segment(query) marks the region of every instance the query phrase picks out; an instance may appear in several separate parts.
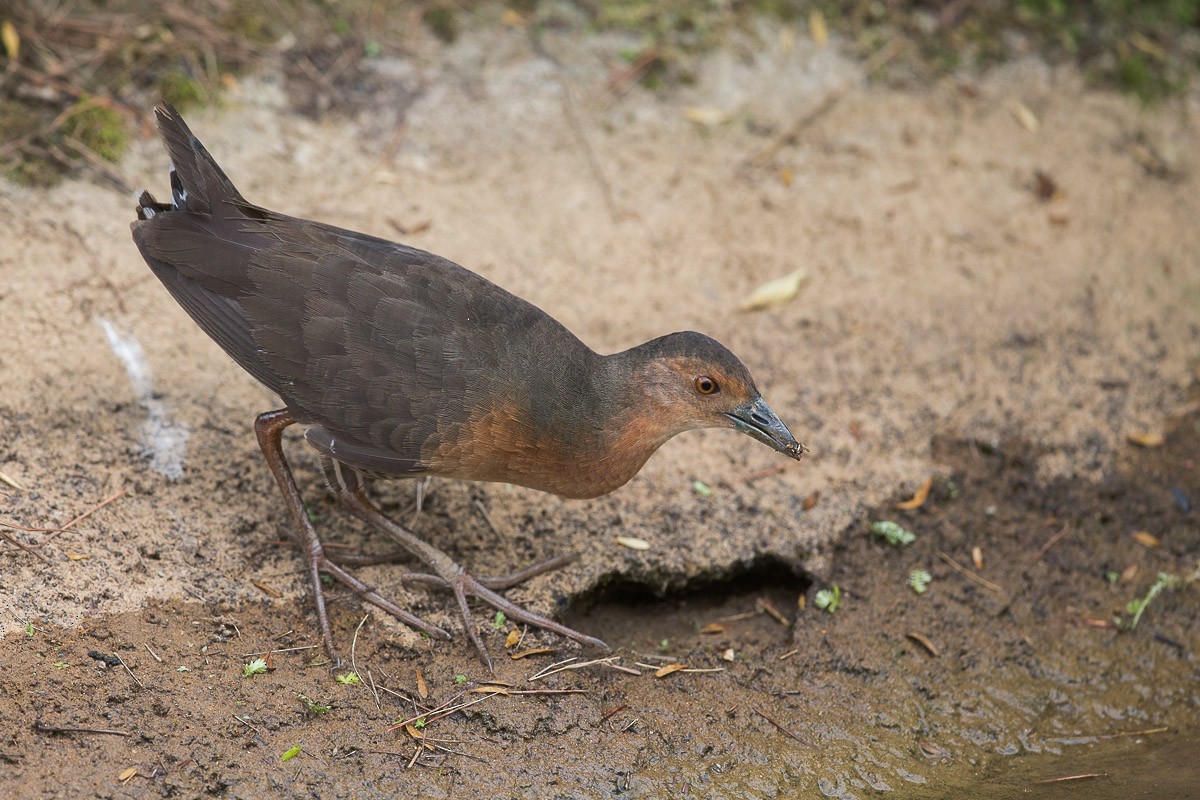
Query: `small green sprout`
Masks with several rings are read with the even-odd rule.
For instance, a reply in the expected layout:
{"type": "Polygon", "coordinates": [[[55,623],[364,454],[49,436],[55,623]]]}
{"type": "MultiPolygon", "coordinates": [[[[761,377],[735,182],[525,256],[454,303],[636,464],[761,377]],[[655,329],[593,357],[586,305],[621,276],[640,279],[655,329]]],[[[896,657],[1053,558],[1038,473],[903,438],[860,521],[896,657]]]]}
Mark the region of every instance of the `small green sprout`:
{"type": "Polygon", "coordinates": [[[349,673],[337,675],[336,679],[338,683],[349,686],[359,684],[361,680],[359,676],[356,672],[349,672],[349,673]]]}
{"type": "Polygon", "coordinates": [[[831,588],[819,590],[814,597],[814,603],[817,607],[825,610],[832,614],[836,612],[841,606],[842,602],[842,593],[838,584],[833,584],[831,588]]]}
{"type": "Polygon", "coordinates": [[[248,663],[243,666],[243,677],[249,677],[268,672],[268,665],[264,659],[259,658],[248,663]]]}
{"type": "Polygon", "coordinates": [[[310,522],[315,525],[319,523],[319,518],[315,511],[310,507],[306,505],[305,508],[306,513],[310,522]]]}
{"type": "Polygon", "coordinates": [[[925,593],[932,580],[932,576],[927,570],[921,569],[915,569],[910,572],[907,582],[911,589],[919,595],[925,593]]]}
{"type": "Polygon", "coordinates": [[[308,711],[315,716],[319,716],[324,714],[331,710],[332,706],[320,704],[314,701],[302,693],[296,693],[296,697],[305,703],[308,711]]]}
{"type": "Polygon", "coordinates": [[[55,668],[61,670],[68,668],[70,665],[69,663],[61,661],[56,661],[51,665],[55,668]]]}
{"type": "Polygon", "coordinates": [[[894,546],[908,545],[915,541],[916,536],[893,521],[884,520],[871,523],[870,532],[874,535],[883,538],[890,544],[894,546]]]}
{"type": "Polygon", "coordinates": [[[34,627],[31,622],[27,622],[25,628],[25,632],[28,637],[33,637],[35,632],[34,627]]]}
{"type": "Polygon", "coordinates": [[[951,500],[955,499],[959,496],[960,490],[957,484],[952,480],[947,480],[944,485],[944,491],[946,496],[951,500]]]}
{"type": "Polygon", "coordinates": [[[1180,577],[1164,572],[1160,572],[1155,583],[1151,586],[1144,597],[1131,600],[1126,607],[1126,613],[1132,616],[1127,620],[1119,617],[1115,620],[1119,628],[1126,630],[1132,630],[1136,628],[1144,611],[1155,598],[1165,590],[1174,590],[1179,588],[1183,585],[1183,581],[1180,577]]]}
{"type": "Polygon", "coordinates": [[[670,642],[669,638],[664,638],[657,644],[657,648],[658,652],[663,653],[667,652],[670,646],[670,642]]]}
{"type": "Polygon", "coordinates": [[[1119,573],[1114,570],[1107,570],[1104,576],[1105,580],[1111,584],[1115,584],[1119,580],[1120,576],[1119,573]]]}
{"type": "Polygon", "coordinates": [[[491,624],[493,628],[498,630],[503,628],[506,624],[507,620],[505,613],[501,611],[497,611],[491,624]]]}
{"type": "Polygon", "coordinates": [[[416,720],[412,723],[415,728],[419,730],[424,729],[427,719],[424,715],[416,720]]]}
{"type": "Polygon", "coordinates": [[[693,480],[692,484],[692,488],[697,495],[705,499],[709,498],[713,495],[713,491],[705,482],[698,480],[693,480]]]}
{"type": "Polygon", "coordinates": [[[457,674],[453,677],[456,684],[463,684],[468,680],[466,675],[462,674],[457,674]]]}
{"type": "Polygon", "coordinates": [[[190,669],[185,665],[179,665],[181,666],[177,667],[177,672],[181,673],[190,671],[190,669]]]}
{"type": "Polygon", "coordinates": [[[297,756],[303,750],[299,745],[295,745],[284,752],[280,760],[285,762],[297,756]]]}

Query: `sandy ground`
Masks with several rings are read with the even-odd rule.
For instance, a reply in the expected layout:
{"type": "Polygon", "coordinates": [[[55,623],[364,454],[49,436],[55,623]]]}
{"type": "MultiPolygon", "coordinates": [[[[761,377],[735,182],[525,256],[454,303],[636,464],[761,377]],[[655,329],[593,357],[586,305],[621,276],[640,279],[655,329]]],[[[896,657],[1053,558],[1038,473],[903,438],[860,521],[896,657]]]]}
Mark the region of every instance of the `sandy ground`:
{"type": "MultiPolygon", "coordinates": [[[[656,593],[709,584],[770,563],[823,583],[834,573],[836,544],[863,527],[869,511],[911,494],[929,475],[952,473],[938,440],[1020,447],[1022,480],[1032,487],[1104,485],[1134,434],[1160,432],[1194,408],[1200,314],[1200,207],[1195,96],[1150,112],[1111,94],[1087,90],[1077,74],[1026,62],[970,84],[947,81],[913,94],[866,87],[851,62],[784,37],[735,44],[706,62],[696,84],[661,95],[607,88],[617,42],[548,40],[543,54],[516,31],[428,50],[412,64],[382,63],[391,90],[349,119],[308,120],[289,113],[283,91],[270,75],[242,82],[222,109],[192,114],[190,123],[248,199],[273,208],[401,240],[452,258],[543,307],[599,351],[615,351],[668,331],[696,328],[723,341],[749,365],[766,397],[813,453],[797,465],[732,432],[693,432],[668,443],[630,485],[603,499],[577,503],[505,486],[435,482],[415,528],[480,573],[497,573],[568,551],[578,562],[509,593],[535,610],[555,614],[615,583],[656,593]],[[737,306],[757,285],[802,267],[808,276],[797,299],[766,311],[740,312],[737,306]],[[613,543],[616,535],[645,538],[651,549],[635,552],[613,543]],[[1038,197],[1039,169],[1058,187],[1054,198],[1038,197]],[[1041,124],[1023,126],[1017,103],[1041,124]]],[[[2,519],[29,527],[57,527],[115,493],[125,493],[35,555],[5,552],[0,617],[9,649],[34,629],[120,631],[120,620],[202,615],[259,614],[289,620],[297,645],[316,641],[300,564],[283,540],[286,515],[254,444],[250,422],[274,401],[196,328],[145,268],[128,236],[132,199],[91,183],[70,182],[47,192],[0,185],[0,376],[0,471],[25,489],[0,484],[2,519]]],[[[433,659],[441,686],[455,670],[480,671],[461,635],[429,656],[427,644],[402,626],[372,617],[370,647],[433,659]]],[[[312,455],[293,444],[299,477],[321,528],[332,541],[380,546],[329,505],[312,455]]],[[[447,597],[398,586],[393,566],[359,572],[431,622],[459,630],[447,597]]],[[[132,184],[164,191],[166,158],[150,129],[121,168],[132,184]]],[[[409,518],[413,487],[394,483],[378,490],[388,511],[409,518]]],[[[362,612],[349,598],[336,604],[337,637],[348,645],[362,612]]],[[[556,731],[529,725],[545,759],[556,731]]],[[[205,790],[255,797],[246,785],[205,790]]],[[[29,544],[46,534],[8,530],[29,544]]]]}

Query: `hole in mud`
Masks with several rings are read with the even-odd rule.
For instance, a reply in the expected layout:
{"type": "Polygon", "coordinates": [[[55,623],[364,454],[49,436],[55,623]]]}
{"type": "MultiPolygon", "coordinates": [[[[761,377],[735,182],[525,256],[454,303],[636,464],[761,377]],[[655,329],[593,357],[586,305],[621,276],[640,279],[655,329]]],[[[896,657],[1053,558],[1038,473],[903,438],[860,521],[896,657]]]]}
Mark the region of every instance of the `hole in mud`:
{"type": "Polygon", "coordinates": [[[700,576],[681,588],[667,588],[617,575],[608,583],[577,598],[565,616],[565,624],[601,638],[614,648],[625,648],[642,653],[679,655],[698,648],[758,647],[790,643],[792,624],[796,618],[798,602],[813,582],[806,573],[779,559],[766,557],[719,574],[700,576]],[[702,629],[715,623],[723,628],[714,633],[699,633],[702,629]],[[776,611],[788,624],[779,621],[770,611],[776,611]]]}

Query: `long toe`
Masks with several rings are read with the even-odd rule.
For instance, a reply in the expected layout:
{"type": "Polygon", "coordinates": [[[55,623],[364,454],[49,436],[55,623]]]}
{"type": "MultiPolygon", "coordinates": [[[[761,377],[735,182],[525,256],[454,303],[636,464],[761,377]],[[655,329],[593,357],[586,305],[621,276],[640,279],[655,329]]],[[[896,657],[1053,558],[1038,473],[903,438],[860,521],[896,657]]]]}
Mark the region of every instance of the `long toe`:
{"type": "Polygon", "coordinates": [[[476,597],[495,609],[502,612],[510,619],[555,633],[585,645],[605,650],[610,650],[609,646],[601,640],[575,630],[555,621],[527,610],[488,588],[479,580],[463,572],[456,581],[465,595],[476,597]]]}
{"type": "Polygon", "coordinates": [[[476,579],[480,585],[492,590],[501,591],[520,584],[534,577],[563,567],[575,560],[575,555],[563,555],[538,563],[519,571],[505,576],[481,577],[476,579]]]}
{"type": "MultiPolygon", "coordinates": [[[[481,577],[474,578],[478,584],[490,590],[497,591],[507,590],[536,576],[565,566],[574,560],[575,556],[560,556],[538,563],[517,572],[506,575],[481,577]]],[[[448,588],[452,585],[447,579],[432,573],[410,573],[399,575],[399,581],[406,583],[418,583],[437,588],[448,588]]]]}
{"type": "Polygon", "coordinates": [[[411,627],[432,637],[447,640],[452,638],[448,632],[441,628],[427,623],[378,593],[372,588],[335,563],[326,558],[320,568],[354,592],[366,602],[383,610],[411,627]]]}

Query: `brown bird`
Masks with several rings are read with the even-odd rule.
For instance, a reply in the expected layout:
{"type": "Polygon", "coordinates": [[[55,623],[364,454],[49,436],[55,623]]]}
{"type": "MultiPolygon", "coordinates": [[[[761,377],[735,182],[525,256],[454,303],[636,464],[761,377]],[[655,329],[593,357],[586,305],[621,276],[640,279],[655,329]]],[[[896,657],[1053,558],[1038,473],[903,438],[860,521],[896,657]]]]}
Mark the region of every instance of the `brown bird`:
{"type": "Polygon", "coordinates": [[[383,597],[330,558],[313,527],[280,444],[283,430],[296,422],[305,426],[305,440],[318,451],[329,484],[349,513],[382,530],[432,571],[404,579],[453,590],[468,635],[490,669],[491,664],[468,610],[467,596],[475,596],[512,619],[606,649],[603,642],[519,607],[497,592],[570,560],[561,557],[502,578],[475,578],[443,553],[379,512],[364,491],[369,479],[434,476],[522,485],[571,498],[593,498],[629,482],[655,450],[678,433],[697,428],[734,428],[798,460],[806,450],[765,403],[744,364],[720,343],[696,332],[674,333],[612,355],[597,354],[547,313],[449,260],[402,244],[274,212],[247,202],[171,106],[156,108],[158,126],[171,160],[171,203],[159,203],[148,193],[141,194],[131,234],[144,259],[178,303],[236,362],[282,399],[284,408],[257,416],[255,429],[261,449],[288,505],[295,538],[306,554],[324,648],[338,664],[319,576],[324,571],[374,605],[433,637],[450,637],[383,597]]]}

